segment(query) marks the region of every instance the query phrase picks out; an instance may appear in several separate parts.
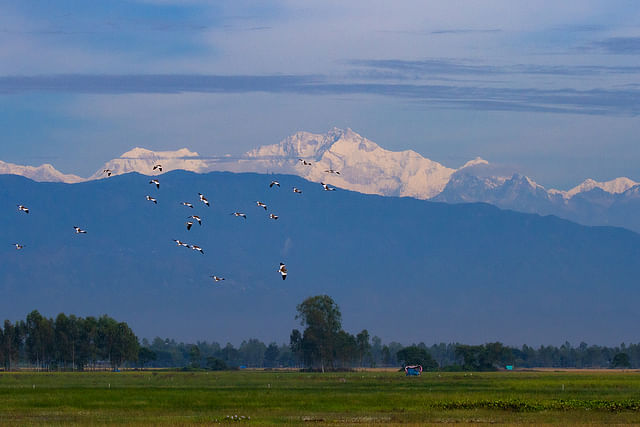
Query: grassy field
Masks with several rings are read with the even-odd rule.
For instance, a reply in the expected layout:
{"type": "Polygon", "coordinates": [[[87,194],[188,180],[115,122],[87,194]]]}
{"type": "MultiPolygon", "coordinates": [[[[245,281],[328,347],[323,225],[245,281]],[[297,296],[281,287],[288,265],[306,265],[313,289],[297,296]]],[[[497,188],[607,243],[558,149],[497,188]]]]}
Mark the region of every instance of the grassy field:
{"type": "Polygon", "coordinates": [[[0,423],[10,425],[98,424],[103,423],[166,425],[225,423],[262,425],[267,424],[415,424],[452,422],[463,423],[556,423],[569,424],[640,423],[640,372],[528,372],[460,373],[426,373],[419,377],[408,378],[398,372],[308,373],[277,371],[184,372],[160,371],[156,372],[88,373],[0,373],[0,423]],[[226,417],[238,415],[238,422],[226,417]]]}

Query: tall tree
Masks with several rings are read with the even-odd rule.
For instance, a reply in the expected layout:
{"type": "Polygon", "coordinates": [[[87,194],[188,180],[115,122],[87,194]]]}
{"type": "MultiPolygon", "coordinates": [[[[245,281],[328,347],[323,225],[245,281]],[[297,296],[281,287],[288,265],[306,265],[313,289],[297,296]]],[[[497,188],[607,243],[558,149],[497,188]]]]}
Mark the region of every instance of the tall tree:
{"type": "Polygon", "coordinates": [[[369,341],[369,332],[365,329],[356,335],[356,340],[360,365],[361,367],[363,366],[365,357],[370,358],[371,345],[369,341]]]}
{"type": "Polygon", "coordinates": [[[323,373],[326,365],[332,366],[334,359],[334,349],[338,335],[341,329],[341,314],[339,308],[332,298],[327,295],[320,295],[305,299],[302,303],[297,306],[297,314],[296,319],[299,319],[302,325],[306,327],[303,334],[303,341],[306,347],[307,345],[315,362],[319,364],[323,373]]]}

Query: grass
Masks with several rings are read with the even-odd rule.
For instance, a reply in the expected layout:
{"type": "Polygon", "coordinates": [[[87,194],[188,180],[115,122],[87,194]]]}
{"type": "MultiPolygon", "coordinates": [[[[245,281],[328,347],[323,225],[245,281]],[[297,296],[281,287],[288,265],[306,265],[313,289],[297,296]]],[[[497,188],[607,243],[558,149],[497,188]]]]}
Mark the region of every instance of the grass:
{"type": "Polygon", "coordinates": [[[277,371],[192,372],[155,371],[151,372],[93,373],[0,373],[0,423],[10,425],[120,424],[173,425],[224,423],[263,425],[296,424],[416,424],[453,422],[460,423],[550,423],[573,424],[640,423],[640,372],[528,372],[460,373],[425,373],[420,377],[406,377],[398,372],[306,373],[277,371]],[[246,417],[235,422],[226,416],[246,417]]]}

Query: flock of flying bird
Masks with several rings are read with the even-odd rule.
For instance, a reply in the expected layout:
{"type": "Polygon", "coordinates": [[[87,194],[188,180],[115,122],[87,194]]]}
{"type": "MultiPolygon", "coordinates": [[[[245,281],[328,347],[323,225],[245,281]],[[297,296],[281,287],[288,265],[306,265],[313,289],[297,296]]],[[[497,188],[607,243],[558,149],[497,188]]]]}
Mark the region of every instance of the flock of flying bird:
{"type": "MultiPolygon", "coordinates": [[[[172,240],[179,246],[186,247],[204,254],[204,250],[200,246],[186,243],[176,239],[172,240]]],[[[190,230],[196,220],[202,226],[202,219],[197,215],[190,215],[185,223],[187,230],[190,230]]],[[[285,264],[281,262],[278,271],[284,281],[287,277],[288,271],[285,264]]],[[[210,207],[209,201],[202,193],[198,193],[200,202],[210,207]]],[[[157,190],[161,187],[158,179],[154,178],[149,181],[149,184],[155,185],[157,190]]],[[[335,191],[335,187],[330,187],[327,183],[320,182],[325,191],[335,191]]],[[[247,214],[237,211],[230,214],[236,217],[241,217],[246,220],[247,214]]],[[[77,226],[73,226],[76,234],[87,234],[87,231],[77,226]]],[[[19,211],[29,214],[29,208],[23,205],[17,205],[19,211]]],[[[147,201],[157,204],[157,199],[147,194],[145,197],[147,201]]],[[[270,188],[276,187],[280,187],[280,183],[273,179],[269,185],[270,188]]],[[[266,211],[268,209],[266,204],[260,201],[256,201],[257,206],[262,208],[266,211]]],[[[154,164],[152,170],[162,172],[162,164],[154,164]]],[[[216,282],[225,280],[225,278],[215,275],[209,276],[216,282]]],[[[329,169],[324,171],[327,173],[340,175],[340,171],[329,169]]],[[[104,168],[103,173],[110,177],[114,171],[104,168]]],[[[298,159],[304,166],[310,166],[312,163],[302,159],[298,159]]],[[[269,212],[269,219],[277,220],[279,216],[269,212]]],[[[181,202],[185,207],[194,208],[193,204],[189,202],[181,202]]],[[[17,250],[23,249],[25,245],[13,243],[17,250]]],[[[298,189],[297,187],[293,187],[293,192],[297,194],[302,194],[302,190],[298,189]]]]}

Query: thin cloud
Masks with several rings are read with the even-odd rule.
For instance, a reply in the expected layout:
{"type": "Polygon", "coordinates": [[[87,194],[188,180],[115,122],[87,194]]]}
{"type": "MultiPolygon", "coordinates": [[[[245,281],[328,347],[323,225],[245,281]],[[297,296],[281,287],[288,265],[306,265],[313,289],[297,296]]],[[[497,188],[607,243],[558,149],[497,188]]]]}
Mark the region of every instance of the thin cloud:
{"type": "Polygon", "coordinates": [[[424,104],[439,105],[446,104],[456,108],[502,111],[525,111],[609,115],[636,115],[640,113],[640,91],[636,89],[594,89],[586,90],[489,87],[472,85],[452,85],[333,82],[327,76],[228,76],[206,75],[56,75],[52,76],[10,76],[0,77],[0,94],[14,94],[34,92],[42,92],[112,94],[129,94],[152,93],[158,94],[201,93],[230,94],[264,92],[322,96],[373,95],[403,99],[424,104]]]}
{"type": "Polygon", "coordinates": [[[611,54],[628,55],[635,55],[640,54],[640,37],[614,37],[595,42],[591,46],[592,50],[596,50],[611,54]]]}

